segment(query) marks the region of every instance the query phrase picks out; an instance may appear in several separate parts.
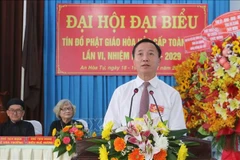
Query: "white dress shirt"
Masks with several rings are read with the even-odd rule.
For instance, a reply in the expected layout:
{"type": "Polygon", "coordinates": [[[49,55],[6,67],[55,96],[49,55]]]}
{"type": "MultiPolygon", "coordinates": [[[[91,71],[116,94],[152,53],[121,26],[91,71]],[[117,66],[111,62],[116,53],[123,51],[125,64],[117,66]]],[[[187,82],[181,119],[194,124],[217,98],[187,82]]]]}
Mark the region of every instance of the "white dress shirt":
{"type": "MultiPolygon", "coordinates": [[[[134,89],[138,87],[138,92],[133,98],[131,118],[139,117],[140,103],[141,96],[143,88],[143,83],[144,81],[137,76],[137,78],[126,83],[120,86],[115,90],[113,94],[106,113],[104,119],[104,125],[110,121],[114,121],[114,128],[126,125],[126,120],[125,116],[129,116],[131,98],[134,93],[134,89]]],[[[150,80],[150,84],[148,87],[148,91],[152,90],[154,93],[153,95],[156,100],[156,102],[159,107],[163,121],[168,120],[167,124],[170,130],[186,129],[182,105],[182,101],[179,92],[161,80],[156,76],[150,80]]],[[[149,108],[152,118],[159,116],[155,106],[156,106],[153,99],[149,93],[149,108]]]]}

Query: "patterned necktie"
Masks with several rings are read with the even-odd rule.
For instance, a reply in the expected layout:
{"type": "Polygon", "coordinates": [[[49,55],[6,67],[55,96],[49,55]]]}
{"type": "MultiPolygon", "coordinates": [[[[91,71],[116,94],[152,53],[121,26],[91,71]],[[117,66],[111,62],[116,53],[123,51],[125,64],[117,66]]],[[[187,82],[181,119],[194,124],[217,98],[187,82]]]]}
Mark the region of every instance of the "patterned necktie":
{"type": "Polygon", "coordinates": [[[140,106],[139,117],[141,117],[145,114],[146,114],[149,108],[149,95],[147,87],[151,84],[148,82],[144,82],[144,86],[140,102],[140,106]]]}

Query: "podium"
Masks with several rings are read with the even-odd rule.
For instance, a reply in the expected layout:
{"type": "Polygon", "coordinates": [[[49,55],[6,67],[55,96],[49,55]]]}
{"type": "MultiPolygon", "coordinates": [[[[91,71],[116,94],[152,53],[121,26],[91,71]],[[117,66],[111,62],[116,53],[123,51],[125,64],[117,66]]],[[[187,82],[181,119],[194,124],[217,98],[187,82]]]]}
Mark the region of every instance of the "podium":
{"type": "MultiPolygon", "coordinates": [[[[188,141],[200,143],[198,144],[200,145],[188,147],[189,152],[193,153],[196,157],[197,158],[188,157],[187,160],[214,160],[212,157],[211,142],[197,138],[191,137],[183,137],[182,140],[184,141],[188,141]]],[[[80,141],[77,141],[76,144],[76,156],[75,156],[70,160],[98,160],[98,155],[94,153],[86,151],[87,148],[93,145],[95,143],[87,141],[90,139],[84,139],[80,141]]]]}
{"type": "Polygon", "coordinates": [[[92,142],[87,141],[90,139],[94,139],[95,138],[90,138],[88,139],[83,139],[79,141],[76,141],[76,156],[72,157],[72,159],[70,160],[98,160],[98,155],[94,153],[87,151],[85,150],[89,147],[94,145],[94,143],[92,142]]]}

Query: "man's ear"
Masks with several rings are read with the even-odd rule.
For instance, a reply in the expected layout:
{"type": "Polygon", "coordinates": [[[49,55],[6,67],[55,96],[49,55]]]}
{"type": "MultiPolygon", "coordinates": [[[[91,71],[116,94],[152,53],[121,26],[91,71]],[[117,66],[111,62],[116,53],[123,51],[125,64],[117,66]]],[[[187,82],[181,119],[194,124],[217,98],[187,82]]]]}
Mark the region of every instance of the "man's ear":
{"type": "Polygon", "coordinates": [[[159,64],[160,64],[162,57],[162,55],[159,59],[159,64]]]}
{"type": "Polygon", "coordinates": [[[9,111],[10,110],[6,110],[7,115],[9,118],[9,113],[10,115],[9,111]]]}
{"type": "Polygon", "coordinates": [[[25,114],[25,110],[23,110],[22,117],[22,119],[25,114]]]}

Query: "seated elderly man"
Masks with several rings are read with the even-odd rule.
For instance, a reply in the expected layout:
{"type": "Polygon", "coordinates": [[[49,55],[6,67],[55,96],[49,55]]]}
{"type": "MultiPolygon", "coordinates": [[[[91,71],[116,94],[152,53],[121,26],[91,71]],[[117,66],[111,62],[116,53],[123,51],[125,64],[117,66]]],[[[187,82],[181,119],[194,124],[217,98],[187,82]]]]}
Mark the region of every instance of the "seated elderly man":
{"type": "Polygon", "coordinates": [[[32,124],[29,122],[23,121],[22,118],[23,117],[25,113],[24,109],[25,109],[23,101],[17,98],[15,98],[9,100],[6,106],[7,114],[9,118],[10,119],[6,122],[0,125],[0,136],[35,136],[34,128],[32,124]]]}

